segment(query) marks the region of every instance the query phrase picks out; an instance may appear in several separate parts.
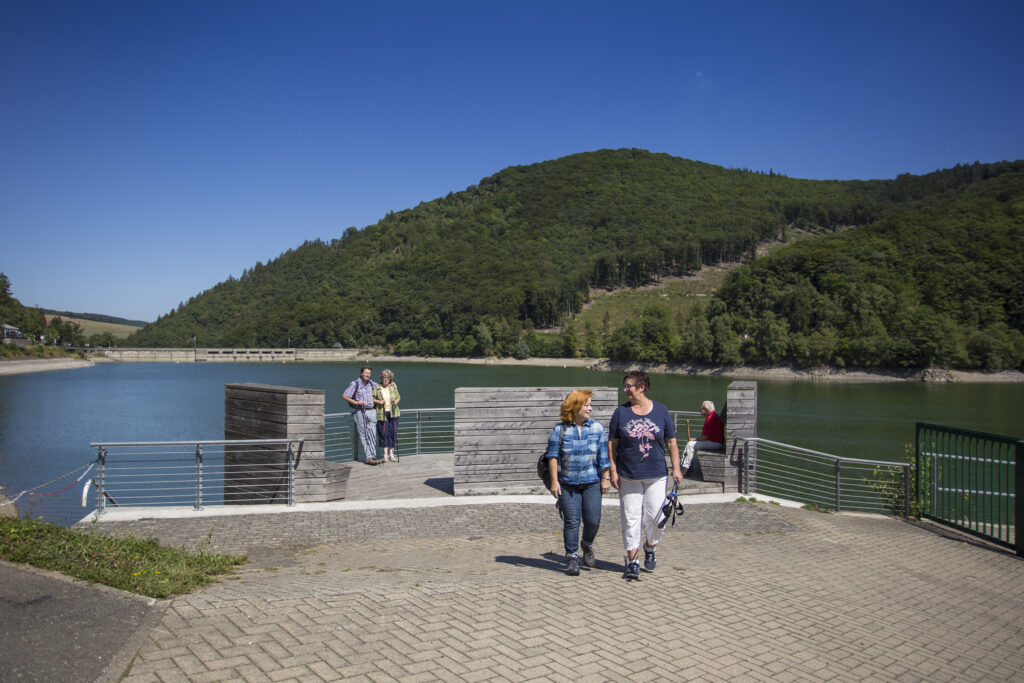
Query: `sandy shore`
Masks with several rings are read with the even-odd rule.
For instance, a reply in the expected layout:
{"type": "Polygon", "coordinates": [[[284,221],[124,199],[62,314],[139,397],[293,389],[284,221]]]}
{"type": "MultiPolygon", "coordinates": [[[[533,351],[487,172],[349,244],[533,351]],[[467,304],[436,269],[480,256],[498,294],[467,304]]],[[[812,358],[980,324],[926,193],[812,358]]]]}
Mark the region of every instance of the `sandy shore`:
{"type": "Polygon", "coordinates": [[[62,370],[93,366],[90,360],[68,359],[16,359],[0,361],[0,375],[9,375],[54,370],[62,370]]]}
{"type": "MultiPolygon", "coordinates": [[[[1024,373],[1012,370],[989,372],[937,369],[878,370],[829,367],[802,369],[779,367],[740,366],[727,368],[692,364],[669,364],[629,363],[589,358],[531,358],[527,359],[501,358],[446,358],[376,354],[367,351],[358,355],[355,362],[367,362],[379,370],[387,363],[407,363],[411,362],[495,366],[513,366],[567,368],[571,367],[613,372],[643,370],[651,374],[669,374],[703,376],[719,376],[734,379],[769,380],[792,380],[845,383],[918,382],[951,383],[1024,383],[1024,373]]],[[[89,367],[96,362],[111,362],[108,358],[99,357],[94,360],[61,359],[0,360],[0,375],[89,367]]]]}

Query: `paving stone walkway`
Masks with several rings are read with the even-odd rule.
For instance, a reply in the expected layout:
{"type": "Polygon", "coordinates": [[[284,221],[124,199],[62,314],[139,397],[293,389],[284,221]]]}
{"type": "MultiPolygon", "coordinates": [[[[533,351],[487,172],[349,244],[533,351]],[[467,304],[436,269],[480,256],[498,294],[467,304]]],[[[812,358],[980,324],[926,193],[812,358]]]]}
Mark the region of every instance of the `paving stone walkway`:
{"type": "Polygon", "coordinates": [[[272,680],[706,680],[863,681],[1019,680],[1024,666],[1024,563],[1012,554],[924,526],[886,518],[824,514],[764,504],[689,504],[683,519],[666,533],[655,572],[632,584],[623,581],[617,508],[607,507],[597,545],[598,566],[576,578],[563,575],[559,522],[552,505],[511,504],[255,515],[199,520],[154,520],[108,525],[112,533],[144,533],[172,543],[202,543],[220,550],[251,551],[255,562],[230,579],[164,603],[165,612],[127,664],[123,681],[272,680]]]}
{"type": "Polygon", "coordinates": [[[98,526],[107,533],[152,536],[167,544],[249,554],[250,562],[234,575],[183,597],[147,603],[131,600],[131,622],[123,622],[125,596],[78,584],[73,591],[12,565],[0,565],[0,602],[20,611],[19,642],[50,644],[48,662],[5,635],[0,661],[9,677],[22,680],[176,681],[315,681],[586,680],[971,681],[1022,680],[1024,661],[1024,561],[1005,550],[930,525],[880,517],[824,514],[762,503],[723,502],[715,497],[687,497],[685,514],[665,534],[655,571],[634,582],[624,581],[617,506],[610,500],[597,541],[598,566],[577,577],[564,576],[559,519],[550,498],[458,499],[451,497],[450,454],[379,467],[354,465],[345,504],[262,514],[224,514],[224,509],[167,517],[156,514],[110,515],[98,526]],[[56,642],[51,603],[76,616],[69,629],[124,634],[114,638],[56,642]]]}

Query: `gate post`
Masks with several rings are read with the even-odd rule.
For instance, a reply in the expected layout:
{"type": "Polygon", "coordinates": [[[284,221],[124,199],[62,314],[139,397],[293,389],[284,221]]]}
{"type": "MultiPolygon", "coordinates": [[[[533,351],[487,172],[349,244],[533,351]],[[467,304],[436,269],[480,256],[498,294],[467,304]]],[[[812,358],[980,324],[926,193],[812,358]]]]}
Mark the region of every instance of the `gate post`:
{"type": "Polygon", "coordinates": [[[1024,464],[1022,461],[1021,455],[1024,450],[1024,440],[1018,440],[1014,448],[1015,454],[1015,536],[1016,554],[1024,558],[1024,541],[1021,534],[1021,525],[1024,520],[1024,464]]]}

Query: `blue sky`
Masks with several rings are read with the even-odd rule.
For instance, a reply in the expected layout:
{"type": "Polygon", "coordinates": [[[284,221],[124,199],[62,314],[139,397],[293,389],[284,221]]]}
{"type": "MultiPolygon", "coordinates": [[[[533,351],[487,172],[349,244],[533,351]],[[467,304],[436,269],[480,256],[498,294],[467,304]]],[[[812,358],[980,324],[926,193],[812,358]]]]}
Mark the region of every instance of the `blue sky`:
{"type": "Polygon", "coordinates": [[[151,320],[226,278],[312,239],[338,237],[348,226],[365,227],[385,215],[465,188],[502,169],[602,148],[641,148],[728,167],[781,172],[793,177],[823,179],[889,178],[970,163],[1024,158],[1024,3],[1018,2],[580,2],[388,2],[224,0],[4,0],[0,5],[0,262],[16,297],[25,305],[151,320]]]}

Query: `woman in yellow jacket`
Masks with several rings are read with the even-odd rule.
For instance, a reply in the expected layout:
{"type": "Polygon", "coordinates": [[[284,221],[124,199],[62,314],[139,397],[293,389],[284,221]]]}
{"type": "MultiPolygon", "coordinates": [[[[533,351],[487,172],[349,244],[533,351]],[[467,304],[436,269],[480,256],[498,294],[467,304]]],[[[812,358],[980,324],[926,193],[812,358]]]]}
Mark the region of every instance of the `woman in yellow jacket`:
{"type": "Polygon", "coordinates": [[[377,431],[380,446],[383,450],[382,462],[398,462],[394,453],[397,440],[397,431],[400,413],[398,405],[400,401],[400,395],[397,386],[394,382],[394,373],[389,369],[384,369],[380,375],[380,383],[373,389],[373,401],[376,409],[377,431]]]}

